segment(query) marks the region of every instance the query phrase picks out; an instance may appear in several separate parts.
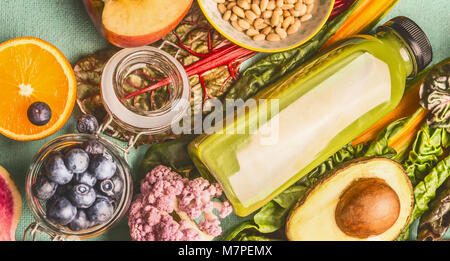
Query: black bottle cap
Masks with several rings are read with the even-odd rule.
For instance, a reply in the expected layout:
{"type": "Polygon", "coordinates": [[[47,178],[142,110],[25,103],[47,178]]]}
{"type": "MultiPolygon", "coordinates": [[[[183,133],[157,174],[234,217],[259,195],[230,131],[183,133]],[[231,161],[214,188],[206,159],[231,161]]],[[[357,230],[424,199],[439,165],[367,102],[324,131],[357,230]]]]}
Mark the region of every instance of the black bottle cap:
{"type": "Polygon", "coordinates": [[[416,60],[418,72],[426,68],[428,64],[432,61],[432,56],[433,56],[431,43],[425,33],[415,22],[408,18],[403,16],[399,16],[392,19],[387,22],[382,26],[377,29],[377,32],[381,30],[384,27],[390,27],[400,35],[405,41],[409,46],[416,60]]]}

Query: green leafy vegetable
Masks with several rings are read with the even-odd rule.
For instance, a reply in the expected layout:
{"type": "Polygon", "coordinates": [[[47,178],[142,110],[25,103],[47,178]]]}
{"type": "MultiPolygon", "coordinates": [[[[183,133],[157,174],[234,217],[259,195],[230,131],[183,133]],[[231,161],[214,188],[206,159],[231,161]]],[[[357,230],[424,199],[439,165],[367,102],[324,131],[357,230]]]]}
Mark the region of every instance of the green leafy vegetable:
{"type": "Polygon", "coordinates": [[[416,128],[410,129],[411,123],[415,122],[422,113],[424,109],[419,108],[415,113],[408,117],[402,118],[395,121],[386,126],[384,130],[379,134],[376,140],[370,143],[370,146],[364,156],[381,156],[395,160],[399,162],[403,160],[404,156],[408,150],[413,138],[416,134],[416,128]],[[398,143],[401,138],[403,145],[396,146],[396,150],[389,145],[398,143]],[[412,136],[408,142],[408,136],[412,136]]]}
{"type": "Polygon", "coordinates": [[[432,69],[428,74],[420,90],[420,104],[425,108],[430,110],[431,112],[428,116],[427,122],[430,127],[435,128],[446,128],[450,133],[450,59],[447,59],[444,63],[432,69]]]}
{"type": "Polygon", "coordinates": [[[360,1],[356,0],[352,6],[340,15],[323,26],[319,32],[309,41],[299,47],[283,52],[272,54],[255,63],[246,69],[239,79],[230,89],[225,98],[228,99],[236,99],[240,98],[245,100],[251,97],[260,90],[279,79],[287,73],[296,68],[317,53],[317,52],[329,38],[335,34],[342,24],[354,10],[360,1]]]}
{"type": "Polygon", "coordinates": [[[193,135],[186,135],[188,136],[183,136],[177,139],[168,141],[161,143],[156,144],[150,147],[146,153],[141,163],[140,169],[144,174],[146,173],[158,165],[162,165],[170,167],[177,172],[188,173],[195,167],[187,153],[187,147],[190,142],[195,138],[193,135]]]}
{"type": "Polygon", "coordinates": [[[420,180],[421,182],[427,173],[435,166],[439,159],[444,153],[444,149],[450,146],[450,139],[449,135],[445,129],[432,129],[425,123],[422,129],[418,133],[407,158],[403,165],[414,187],[420,180]]]}
{"type": "Polygon", "coordinates": [[[421,217],[418,232],[417,240],[424,241],[435,241],[439,240],[444,236],[450,225],[450,178],[445,183],[440,189],[438,196],[431,202],[429,210],[425,212],[423,216],[421,217]]]}
{"type": "Polygon", "coordinates": [[[409,223],[408,224],[396,240],[401,241],[407,240],[409,236],[409,226],[416,220],[422,216],[424,212],[428,210],[428,206],[431,200],[435,199],[435,194],[437,190],[445,181],[450,175],[450,156],[448,156],[442,160],[424,177],[423,181],[419,182],[414,188],[414,206],[409,223]]]}

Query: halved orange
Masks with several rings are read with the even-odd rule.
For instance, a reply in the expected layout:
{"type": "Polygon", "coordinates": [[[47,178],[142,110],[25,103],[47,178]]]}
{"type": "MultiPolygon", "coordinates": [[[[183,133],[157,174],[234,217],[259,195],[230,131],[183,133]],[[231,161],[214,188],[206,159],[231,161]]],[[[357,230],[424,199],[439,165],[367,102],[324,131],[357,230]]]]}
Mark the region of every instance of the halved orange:
{"type": "Polygon", "coordinates": [[[13,39],[0,44],[0,133],[12,139],[24,141],[41,139],[52,134],[61,128],[69,118],[74,107],[76,96],[76,79],[71,65],[62,53],[54,46],[38,38],[27,37],[13,39]],[[30,105],[35,101],[45,102],[51,109],[52,115],[50,121],[42,126],[35,125],[30,122],[27,115],[27,111],[30,105]]]}

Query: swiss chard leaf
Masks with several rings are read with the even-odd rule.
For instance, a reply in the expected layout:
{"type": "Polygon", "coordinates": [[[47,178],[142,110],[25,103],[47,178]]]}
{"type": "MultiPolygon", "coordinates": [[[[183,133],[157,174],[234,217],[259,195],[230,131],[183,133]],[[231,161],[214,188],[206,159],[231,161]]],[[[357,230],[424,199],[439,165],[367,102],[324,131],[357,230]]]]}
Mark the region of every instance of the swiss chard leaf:
{"type": "Polygon", "coordinates": [[[450,59],[447,59],[444,63],[435,67],[429,72],[420,90],[420,102],[423,107],[431,111],[427,120],[428,125],[433,128],[444,128],[450,131],[450,59]]]}
{"type": "Polygon", "coordinates": [[[439,159],[444,153],[444,149],[450,146],[450,138],[445,129],[433,129],[428,126],[428,124],[424,124],[423,128],[418,133],[407,158],[403,165],[413,185],[415,185],[424,178],[437,163],[439,159]]]}
{"type": "Polygon", "coordinates": [[[421,217],[418,232],[417,240],[426,241],[433,241],[440,240],[445,234],[450,226],[450,178],[445,183],[440,189],[438,196],[431,202],[429,210],[425,212],[423,216],[421,217]]]}
{"type": "Polygon", "coordinates": [[[424,177],[423,181],[420,182],[415,186],[413,191],[414,195],[414,205],[412,214],[409,222],[405,228],[396,240],[401,241],[407,240],[409,236],[409,227],[414,221],[418,219],[428,210],[430,201],[434,199],[437,190],[445,181],[450,175],[450,156],[448,156],[442,160],[424,177]]]}

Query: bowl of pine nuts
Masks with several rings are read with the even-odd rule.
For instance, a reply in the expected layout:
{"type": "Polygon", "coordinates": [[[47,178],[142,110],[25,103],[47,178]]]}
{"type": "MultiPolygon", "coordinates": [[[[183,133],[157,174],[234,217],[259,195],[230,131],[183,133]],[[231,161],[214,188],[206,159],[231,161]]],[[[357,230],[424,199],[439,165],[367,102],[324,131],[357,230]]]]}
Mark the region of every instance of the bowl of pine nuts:
{"type": "Polygon", "coordinates": [[[215,28],[220,33],[228,39],[236,44],[248,49],[260,52],[279,52],[294,48],[302,44],[310,39],[320,30],[327,20],[332,10],[334,4],[334,0],[198,0],[199,5],[208,20],[215,28]]]}

